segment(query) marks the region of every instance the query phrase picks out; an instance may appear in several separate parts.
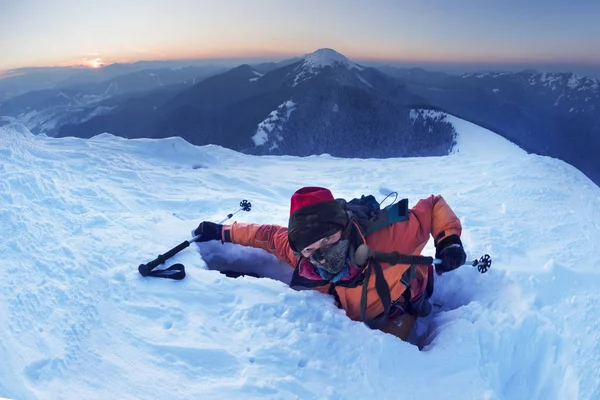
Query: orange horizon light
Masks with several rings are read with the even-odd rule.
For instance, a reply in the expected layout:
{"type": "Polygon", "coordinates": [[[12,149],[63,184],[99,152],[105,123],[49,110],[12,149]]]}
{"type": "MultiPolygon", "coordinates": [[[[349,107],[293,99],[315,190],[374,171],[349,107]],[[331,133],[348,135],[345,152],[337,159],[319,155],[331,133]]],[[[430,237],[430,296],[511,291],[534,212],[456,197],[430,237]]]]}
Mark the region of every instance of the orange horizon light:
{"type": "Polygon", "coordinates": [[[89,68],[95,69],[100,68],[106,65],[107,64],[102,58],[98,57],[91,59],[86,59],[82,60],[81,65],[82,65],[89,68]]]}

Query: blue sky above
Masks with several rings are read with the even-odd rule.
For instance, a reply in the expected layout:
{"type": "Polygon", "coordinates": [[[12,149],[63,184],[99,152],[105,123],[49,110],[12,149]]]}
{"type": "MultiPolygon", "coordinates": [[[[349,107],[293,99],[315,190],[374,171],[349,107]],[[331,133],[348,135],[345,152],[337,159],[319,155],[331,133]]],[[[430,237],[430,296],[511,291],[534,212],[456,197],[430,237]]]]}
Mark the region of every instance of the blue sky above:
{"type": "Polygon", "coordinates": [[[521,1],[465,0],[376,1],[308,0],[299,1],[243,0],[214,1],[186,0],[161,1],[155,0],[102,1],[56,0],[0,0],[0,70],[36,66],[85,64],[97,59],[107,62],[181,58],[266,57],[280,58],[308,53],[323,47],[333,48],[351,58],[436,63],[571,63],[600,65],[600,53],[597,40],[600,36],[600,2],[588,0],[573,2],[562,0],[551,2],[536,0],[521,1]]]}

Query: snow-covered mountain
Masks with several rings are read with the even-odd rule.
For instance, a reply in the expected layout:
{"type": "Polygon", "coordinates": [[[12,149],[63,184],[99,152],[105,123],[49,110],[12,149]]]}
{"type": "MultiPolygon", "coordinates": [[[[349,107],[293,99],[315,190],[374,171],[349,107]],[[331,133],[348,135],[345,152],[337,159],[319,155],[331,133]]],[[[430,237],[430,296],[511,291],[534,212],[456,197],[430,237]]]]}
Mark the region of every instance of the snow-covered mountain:
{"type": "Polygon", "coordinates": [[[600,151],[600,87],[598,79],[579,76],[571,73],[541,73],[534,71],[466,74],[460,76],[418,74],[415,79],[400,78],[409,90],[425,98],[427,104],[476,123],[500,134],[529,151],[558,158],[570,163],[581,170],[596,182],[600,184],[600,165],[597,161],[597,155],[600,151]]]}
{"type": "MultiPolygon", "coordinates": [[[[341,159],[328,156],[294,157],[255,157],[215,146],[196,147],[179,138],[129,140],[105,134],[90,139],[37,137],[16,124],[0,127],[0,253],[3,257],[0,272],[0,397],[18,400],[143,399],[491,399],[594,400],[600,398],[600,331],[600,274],[600,189],[575,168],[559,160],[528,154],[499,136],[454,117],[445,116],[458,133],[456,153],[441,157],[376,159],[341,159]],[[351,198],[373,193],[379,201],[395,190],[411,204],[434,193],[443,195],[463,223],[462,239],[470,260],[488,252],[495,262],[484,276],[468,265],[435,279],[433,314],[419,321],[408,343],[348,319],[329,296],[312,291],[295,291],[275,279],[227,278],[215,270],[259,270],[284,282],[291,269],[263,251],[215,242],[187,248],[165,264],[184,263],[188,274],[182,282],[140,277],[137,267],[187,239],[201,220],[219,221],[236,209],[243,198],[252,201],[252,212],[236,214],[230,221],[287,224],[290,194],[303,185],[328,186],[336,197],[351,198]]],[[[434,255],[435,249],[430,239],[423,254],[434,255]]]]}
{"type": "Polygon", "coordinates": [[[294,86],[303,81],[317,75],[328,67],[335,68],[343,68],[349,70],[355,69],[359,71],[365,70],[364,68],[353,62],[341,54],[332,49],[324,48],[308,54],[304,55],[300,61],[294,69],[295,76],[293,83],[294,86]]]}
{"type": "Polygon", "coordinates": [[[162,137],[179,136],[195,144],[215,144],[252,154],[276,154],[305,155],[326,153],[346,157],[380,157],[442,155],[451,151],[455,133],[449,124],[424,118],[417,123],[409,117],[413,104],[426,109],[422,98],[413,95],[394,79],[373,68],[363,68],[332,49],[321,49],[304,56],[295,62],[262,72],[249,65],[243,65],[203,81],[179,93],[161,104],[149,101],[142,104],[142,100],[125,104],[106,114],[92,119],[82,124],[64,126],[59,135],[88,137],[105,132],[128,137],[162,137]]]}

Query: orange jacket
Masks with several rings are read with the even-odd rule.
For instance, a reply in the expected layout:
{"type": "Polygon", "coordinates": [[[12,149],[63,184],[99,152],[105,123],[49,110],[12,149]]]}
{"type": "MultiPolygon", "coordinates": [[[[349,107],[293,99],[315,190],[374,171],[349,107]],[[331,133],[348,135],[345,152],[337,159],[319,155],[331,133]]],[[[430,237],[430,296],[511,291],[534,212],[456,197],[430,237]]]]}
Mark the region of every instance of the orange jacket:
{"type": "MultiPolygon", "coordinates": [[[[459,219],[441,196],[432,196],[420,201],[408,211],[408,220],[394,223],[376,231],[365,237],[366,244],[373,250],[388,252],[396,251],[402,254],[419,255],[432,235],[436,243],[453,234],[461,235],[461,225],[459,219]]],[[[272,225],[251,224],[235,222],[231,225],[223,227],[223,239],[227,238],[234,243],[263,249],[273,254],[280,260],[296,268],[300,260],[295,255],[288,242],[287,227],[272,225]]],[[[357,321],[361,319],[360,305],[362,286],[346,287],[336,284],[334,289],[342,307],[350,318],[357,321]]],[[[399,299],[407,287],[399,281],[403,274],[410,266],[401,264],[394,266],[382,263],[385,278],[390,289],[392,302],[399,299]]],[[[375,277],[373,273],[368,283],[366,319],[373,319],[383,312],[383,307],[375,288],[375,277]]],[[[425,283],[416,285],[411,281],[411,299],[420,296],[424,290],[425,283]]],[[[314,288],[324,293],[330,293],[330,284],[314,288]]],[[[417,267],[417,278],[422,282],[425,269],[417,267]]]]}

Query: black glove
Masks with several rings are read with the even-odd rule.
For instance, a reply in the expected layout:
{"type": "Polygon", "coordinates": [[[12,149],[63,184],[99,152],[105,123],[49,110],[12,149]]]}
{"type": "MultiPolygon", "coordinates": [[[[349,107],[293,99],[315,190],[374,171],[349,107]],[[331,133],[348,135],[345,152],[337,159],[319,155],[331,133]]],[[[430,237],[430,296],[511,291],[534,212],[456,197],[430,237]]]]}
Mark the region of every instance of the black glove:
{"type": "Polygon", "coordinates": [[[198,227],[192,231],[192,237],[201,236],[194,241],[198,242],[205,242],[213,240],[222,240],[222,233],[223,225],[218,224],[206,221],[200,223],[198,227]]]}
{"type": "Polygon", "coordinates": [[[435,264],[435,270],[438,275],[442,275],[443,273],[451,271],[466,263],[466,254],[463,248],[460,238],[456,235],[451,235],[441,241],[436,246],[436,258],[441,259],[443,263],[439,264],[435,264]]]}

